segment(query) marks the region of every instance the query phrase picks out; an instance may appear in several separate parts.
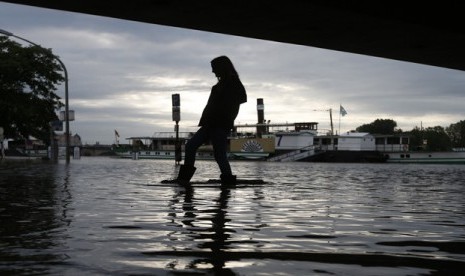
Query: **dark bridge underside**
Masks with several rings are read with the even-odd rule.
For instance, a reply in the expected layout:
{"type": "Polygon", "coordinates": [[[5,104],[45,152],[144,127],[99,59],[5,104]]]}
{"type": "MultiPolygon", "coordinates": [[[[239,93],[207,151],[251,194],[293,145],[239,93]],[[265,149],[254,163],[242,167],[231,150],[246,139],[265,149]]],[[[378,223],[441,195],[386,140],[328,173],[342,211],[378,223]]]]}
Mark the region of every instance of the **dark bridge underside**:
{"type": "Polygon", "coordinates": [[[457,4],[448,4],[448,1],[433,1],[419,5],[401,3],[409,1],[345,1],[323,0],[319,1],[299,0],[272,1],[268,0],[143,0],[109,1],[84,0],[74,1],[52,0],[19,0],[6,2],[84,13],[143,22],[268,40],[323,48],[449,68],[461,70],[465,70],[465,28],[463,28],[461,9],[457,4]]]}

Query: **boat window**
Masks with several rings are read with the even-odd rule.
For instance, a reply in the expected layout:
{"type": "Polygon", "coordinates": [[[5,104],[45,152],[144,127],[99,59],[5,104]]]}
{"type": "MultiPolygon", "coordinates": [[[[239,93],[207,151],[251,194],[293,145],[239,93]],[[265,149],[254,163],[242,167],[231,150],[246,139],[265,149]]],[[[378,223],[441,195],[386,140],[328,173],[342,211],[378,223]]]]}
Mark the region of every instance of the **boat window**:
{"type": "Polygon", "coordinates": [[[384,138],[376,138],[375,140],[375,144],[379,145],[383,145],[384,143],[384,138]]]}
{"type": "Polygon", "coordinates": [[[393,145],[394,144],[400,144],[400,137],[388,137],[387,140],[387,144],[393,145]]]}
{"type": "Polygon", "coordinates": [[[329,138],[323,138],[322,140],[322,144],[325,145],[330,145],[331,143],[331,139],[329,138]]]}
{"type": "Polygon", "coordinates": [[[405,158],[405,155],[403,154],[400,155],[401,158],[405,158]]]}

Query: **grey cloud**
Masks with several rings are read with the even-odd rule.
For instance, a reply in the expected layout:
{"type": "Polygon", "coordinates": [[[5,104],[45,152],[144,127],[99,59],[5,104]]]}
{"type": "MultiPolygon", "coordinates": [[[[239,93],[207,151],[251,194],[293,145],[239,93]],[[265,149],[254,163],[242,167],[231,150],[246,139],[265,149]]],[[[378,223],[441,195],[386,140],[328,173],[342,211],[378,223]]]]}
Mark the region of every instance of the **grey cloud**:
{"type": "MultiPolygon", "coordinates": [[[[72,131],[80,134],[86,142],[112,143],[113,131],[116,127],[122,137],[148,135],[156,131],[172,131],[171,114],[169,110],[142,108],[143,100],[131,100],[124,97],[131,94],[140,98],[170,104],[171,93],[182,93],[182,128],[194,130],[203,106],[194,106],[186,100],[198,95],[205,98],[215,81],[209,63],[213,57],[224,54],[231,57],[248,91],[249,102],[241,108],[240,121],[255,123],[255,98],[264,97],[266,116],[275,121],[291,121],[304,120],[319,121],[321,128],[329,128],[329,120],[327,112],[312,111],[332,108],[337,122],[339,104],[343,105],[349,113],[341,121],[342,132],[384,116],[389,116],[407,129],[422,120],[435,116],[434,122],[449,125],[465,117],[463,110],[465,79],[465,72],[415,64],[288,44],[133,22],[121,20],[0,3],[0,27],[52,49],[66,63],[70,76],[70,107],[76,109],[76,121],[72,123],[72,131]],[[185,80],[179,83],[156,81],[162,79],[185,80]]],[[[63,93],[62,86],[57,94],[63,93]]],[[[200,101],[196,105],[206,104],[200,101]]]]}

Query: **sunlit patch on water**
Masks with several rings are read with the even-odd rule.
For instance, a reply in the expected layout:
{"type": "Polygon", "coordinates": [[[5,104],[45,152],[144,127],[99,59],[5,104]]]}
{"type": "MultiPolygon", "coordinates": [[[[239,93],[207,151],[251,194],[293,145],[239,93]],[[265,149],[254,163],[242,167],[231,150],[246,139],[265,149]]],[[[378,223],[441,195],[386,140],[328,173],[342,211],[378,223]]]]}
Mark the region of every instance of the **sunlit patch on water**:
{"type": "Polygon", "coordinates": [[[24,274],[142,274],[161,275],[173,273],[260,275],[301,275],[305,274],[336,275],[420,275],[432,273],[447,273],[454,275],[465,270],[465,201],[464,192],[465,166],[425,165],[289,163],[245,162],[232,162],[233,169],[239,178],[251,180],[261,179],[267,183],[243,183],[234,188],[221,188],[219,183],[207,181],[219,178],[219,171],[215,162],[198,161],[192,190],[161,181],[175,178],[177,170],[172,160],[129,160],[105,158],[84,158],[72,161],[70,165],[41,163],[0,163],[0,272],[19,275],[24,274]]]}

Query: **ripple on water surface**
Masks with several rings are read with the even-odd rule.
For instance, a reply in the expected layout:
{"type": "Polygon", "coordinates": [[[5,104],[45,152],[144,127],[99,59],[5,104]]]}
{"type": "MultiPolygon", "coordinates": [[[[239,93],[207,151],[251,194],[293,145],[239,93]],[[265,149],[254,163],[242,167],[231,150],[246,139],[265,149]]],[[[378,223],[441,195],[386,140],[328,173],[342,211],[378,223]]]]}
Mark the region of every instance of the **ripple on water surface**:
{"type": "Polygon", "coordinates": [[[71,165],[42,163],[1,163],[0,168],[0,272],[19,274],[165,274],[178,272],[201,273],[235,273],[243,275],[278,274],[393,275],[419,275],[437,272],[454,273],[465,270],[465,201],[464,192],[465,166],[421,165],[236,162],[232,162],[233,171],[242,179],[263,179],[266,183],[238,184],[236,188],[221,189],[219,184],[205,181],[218,178],[219,172],[215,162],[198,161],[192,189],[185,189],[161,180],[175,178],[177,168],[168,160],[129,160],[106,158],[83,158],[71,161],[71,165]]]}

